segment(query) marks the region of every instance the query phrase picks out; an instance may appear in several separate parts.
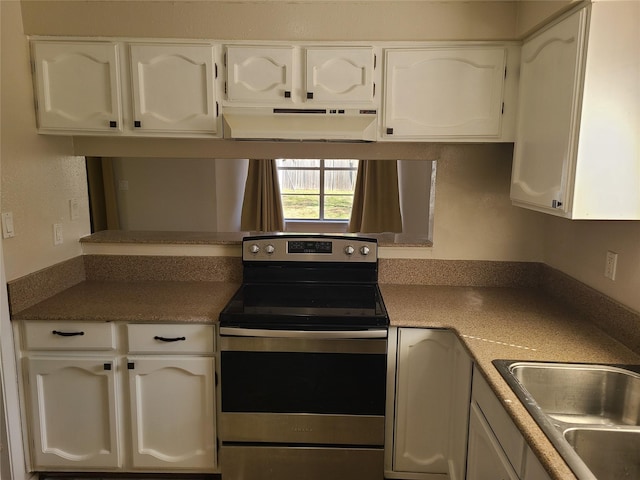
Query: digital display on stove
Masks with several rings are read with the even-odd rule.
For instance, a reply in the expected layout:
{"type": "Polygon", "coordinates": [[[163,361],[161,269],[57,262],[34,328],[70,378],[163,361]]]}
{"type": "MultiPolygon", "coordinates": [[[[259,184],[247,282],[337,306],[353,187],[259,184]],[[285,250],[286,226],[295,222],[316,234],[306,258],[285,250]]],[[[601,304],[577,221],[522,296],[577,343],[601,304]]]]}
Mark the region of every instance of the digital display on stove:
{"type": "Polygon", "coordinates": [[[328,241],[289,241],[287,247],[290,254],[302,253],[323,254],[332,254],[332,242],[328,241]]]}

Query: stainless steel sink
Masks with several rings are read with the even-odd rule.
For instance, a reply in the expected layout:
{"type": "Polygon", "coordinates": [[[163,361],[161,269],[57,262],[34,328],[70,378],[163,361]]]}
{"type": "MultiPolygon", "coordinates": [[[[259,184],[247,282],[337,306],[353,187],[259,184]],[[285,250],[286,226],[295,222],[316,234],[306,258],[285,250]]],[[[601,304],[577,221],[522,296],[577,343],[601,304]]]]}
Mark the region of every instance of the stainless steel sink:
{"type": "Polygon", "coordinates": [[[542,362],[527,362],[507,360],[495,360],[494,364],[574,472],[578,478],[591,480],[624,479],[640,479],[640,369],[636,366],[620,366],[542,362]]]}
{"type": "Polygon", "coordinates": [[[640,478],[640,431],[581,428],[570,428],[564,431],[564,437],[595,476],[600,480],[621,480],[625,479],[636,480],[640,478]]]}

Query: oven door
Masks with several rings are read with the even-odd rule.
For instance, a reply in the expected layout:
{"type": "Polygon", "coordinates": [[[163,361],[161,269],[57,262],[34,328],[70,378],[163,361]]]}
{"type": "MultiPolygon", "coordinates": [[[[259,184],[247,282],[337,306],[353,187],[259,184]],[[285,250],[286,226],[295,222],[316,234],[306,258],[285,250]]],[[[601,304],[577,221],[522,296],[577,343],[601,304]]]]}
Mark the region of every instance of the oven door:
{"type": "Polygon", "coordinates": [[[384,429],[387,333],[386,329],[343,332],[289,331],[221,328],[221,402],[220,439],[225,443],[318,444],[328,446],[350,445],[369,446],[382,446],[384,442],[384,429]]]}

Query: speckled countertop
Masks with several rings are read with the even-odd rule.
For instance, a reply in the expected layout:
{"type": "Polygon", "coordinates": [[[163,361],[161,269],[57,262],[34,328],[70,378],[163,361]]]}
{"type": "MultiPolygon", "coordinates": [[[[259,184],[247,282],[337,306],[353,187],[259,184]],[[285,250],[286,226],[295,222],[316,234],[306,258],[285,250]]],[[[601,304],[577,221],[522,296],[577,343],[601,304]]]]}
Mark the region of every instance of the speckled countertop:
{"type": "Polygon", "coordinates": [[[209,323],[217,321],[219,313],[240,285],[236,283],[192,281],[148,281],[132,282],[110,281],[85,281],[18,313],[13,315],[12,319],[54,320],[176,322],[209,323]]]}
{"type": "MultiPolygon", "coordinates": [[[[555,480],[569,480],[575,477],[523,406],[491,363],[495,359],[535,360],[640,364],[640,356],[612,338],[563,304],[550,298],[543,291],[533,288],[477,287],[380,284],[392,326],[405,326],[447,328],[455,331],[531,446],[555,480]]],[[[219,313],[238,287],[236,282],[186,282],[164,281],[134,282],[106,281],[85,281],[14,315],[13,319],[68,320],[183,322],[216,322],[219,313]]]]}

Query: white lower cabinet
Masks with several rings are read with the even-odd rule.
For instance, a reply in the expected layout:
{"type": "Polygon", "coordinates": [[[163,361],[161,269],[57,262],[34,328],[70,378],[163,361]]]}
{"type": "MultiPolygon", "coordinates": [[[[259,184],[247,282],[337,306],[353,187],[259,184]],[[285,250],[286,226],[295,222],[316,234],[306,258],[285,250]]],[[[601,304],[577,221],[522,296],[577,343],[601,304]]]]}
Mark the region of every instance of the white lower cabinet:
{"type": "Polygon", "coordinates": [[[494,434],[476,403],[474,401],[471,405],[469,432],[468,455],[467,480],[519,480],[518,476],[509,462],[494,434]]]}
{"type": "Polygon", "coordinates": [[[29,409],[32,421],[30,434],[32,442],[32,459],[34,464],[43,469],[70,467],[74,469],[114,469],[121,466],[120,444],[118,440],[119,428],[116,395],[114,357],[77,357],[34,355],[27,358],[29,409]]]}
{"type": "Polygon", "coordinates": [[[465,476],[468,413],[470,393],[471,360],[454,333],[447,330],[403,328],[391,328],[389,338],[389,368],[387,394],[387,433],[385,453],[385,478],[420,479],[432,479],[447,477],[453,480],[463,480],[465,476]]]}
{"type": "Polygon", "coordinates": [[[550,480],[549,476],[526,443],[522,435],[505,410],[479,371],[475,370],[473,376],[472,394],[469,425],[469,435],[467,465],[467,480],[550,480]]]}
{"type": "Polygon", "coordinates": [[[128,364],[131,412],[132,466],[137,469],[195,468],[207,470],[215,463],[215,412],[214,407],[214,358],[187,357],[166,359],[161,357],[149,358],[129,358],[128,364]]]}
{"type": "Polygon", "coordinates": [[[123,323],[20,321],[15,330],[22,362],[27,434],[31,471],[113,472],[215,472],[217,468],[216,449],[214,327],[210,325],[152,324],[127,325],[123,323]]]}

